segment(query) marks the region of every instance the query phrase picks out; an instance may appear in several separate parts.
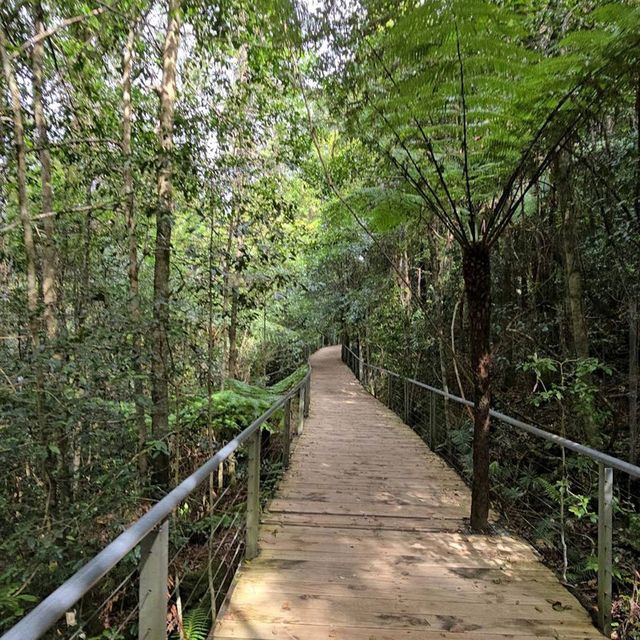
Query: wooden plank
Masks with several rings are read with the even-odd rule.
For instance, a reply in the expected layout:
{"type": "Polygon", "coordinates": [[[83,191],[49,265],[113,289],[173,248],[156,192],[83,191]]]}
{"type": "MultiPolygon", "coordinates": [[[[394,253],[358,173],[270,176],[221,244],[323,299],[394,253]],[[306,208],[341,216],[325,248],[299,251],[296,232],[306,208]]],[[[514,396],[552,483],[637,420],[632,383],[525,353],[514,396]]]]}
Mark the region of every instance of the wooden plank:
{"type": "Polygon", "coordinates": [[[496,553],[491,550],[482,551],[473,549],[469,551],[446,550],[439,546],[428,548],[398,544],[380,543],[345,545],[338,543],[333,545],[329,542],[319,543],[308,543],[303,550],[297,542],[280,539],[274,542],[265,541],[261,543],[262,557],[266,559],[274,558],[303,559],[326,563],[327,559],[345,564],[355,560],[364,566],[374,557],[378,563],[396,567],[404,564],[432,564],[447,566],[474,566],[493,567],[522,566],[526,563],[538,566],[539,558],[529,550],[496,553]]]}
{"type": "Polygon", "coordinates": [[[525,631],[535,634],[545,633],[549,634],[556,633],[560,637],[563,632],[579,633],[585,627],[586,621],[570,619],[563,621],[552,618],[532,619],[525,616],[517,618],[517,610],[509,618],[506,611],[491,612],[484,606],[485,614],[482,619],[472,616],[460,616],[441,613],[403,612],[398,605],[394,610],[368,611],[358,606],[343,608],[337,607],[335,603],[318,610],[308,607],[293,607],[290,602],[276,602],[268,609],[262,607],[246,604],[235,605],[233,601],[225,613],[225,619],[240,621],[248,619],[252,621],[275,624],[326,624],[330,621],[334,624],[355,627],[372,627],[380,629],[405,629],[411,627],[421,627],[425,629],[448,631],[456,630],[460,633],[471,631],[478,632],[482,631],[501,634],[512,634],[525,631]]]}
{"type": "Polygon", "coordinates": [[[343,500],[333,502],[275,499],[270,503],[269,512],[273,514],[280,513],[331,515],[367,515],[383,517],[388,516],[398,516],[417,519],[437,517],[452,518],[458,518],[462,519],[467,512],[461,505],[437,505],[432,504],[416,505],[409,505],[397,503],[386,504],[380,501],[365,501],[361,503],[349,503],[343,500]]]}
{"type": "MultiPolygon", "coordinates": [[[[519,563],[515,566],[496,567],[492,566],[479,566],[471,560],[460,564],[448,563],[416,563],[409,561],[399,563],[394,566],[389,566],[377,561],[359,562],[357,557],[351,562],[344,562],[338,557],[332,563],[324,559],[320,560],[292,558],[263,558],[261,554],[260,561],[251,565],[251,570],[255,572],[266,571],[279,571],[291,576],[302,576],[313,573],[322,579],[336,575],[347,577],[365,574],[387,577],[400,573],[407,576],[428,577],[437,580],[448,578],[456,578],[486,580],[498,583],[510,581],[514,582],[533,579],[554,581],[555,577],[551,571],[539,563],[519,563]]],[[[266,550],[264,555],[270,555],[266,550]]]]}
{"type": "Polygon", "coordinates": [[[303,550],[309,553],[325,552],[330,553],[364,554],[374,558],[377,551],[382,550],[386,556],[418,554],[423,558],[479,557],[514,561],[518,560],[539,561],[538,555],[527,545],[510,541],[504,543],[488,544],[483,540],[468,542],[453,540],[443,541],[427,533],[417,532],[413,534],[403,532],[405,537],[399,537],[395,531],[379,531],[373,536],[366,535],[368,531],[359,532],[335,530],[331,539],[321,535],[309,528],[300,533],[293,528],[285,528],[270,530],[263,527],[260,539],[261,549],[303,550]],[[384,537],[385,532],[394,536],[384,537]]]}
{"type": "MultiPolygon", "coordinates": [[[[282,611],[289,611],[300,617],[307,615],[312,619],[320,617],[327,611],[331,611],[338,618],[343,617],[348,620],[356,608],[364,617],[378,617],[391,618],[396,615],[417,616],[446,616],[469,620],[483,621],[487,619],[487,604],[475,602],[461,602],[455,599],[430,601],[415,596],[411,598],[403,594],[397,594],[390,598],[386,593],[368,597],[363,594],[351,594],[350,596],[322,595],[306,593],[298,594],[238,590],[234,595],[233,605],[238,609],[257,608],[267,610],[279,607],[282,611]]],[[[567,605],[563,607],[554,606],[554,602],[545,602],[525,603],[519,602],[506,609],[500,614],[506,619],[515,618],[526,618],[532,621],[544,620],[561,624],[584,623],[587,619],[586,611],[567,605]]]]}
{"type": "Polygon", "coordinates": [[[424,519],[376,516],[338,515],[325,514],[315,515],[290,513],[279,513],[275,514],[265,514],[263,523],[269,526],[274,525],[297,525],[335,528],[372,529],[408,531],[436,531],[440,530],[449,531],[462,531],[467,529],[467,524],[459,517],[444,518],[439,514],[424,519]]]}
{"type": "MultiPolygon", "coordinates": [[[[520,633],[504,634],[466,631],[463,635],[457,631],[428,630],[408,628],[404,629],[382,630],[378,628],[365,627],[357,628],[334,625],[268,624],[255,621],[240,622],[226,621],[216,629],[215,636],[216,640],[354,640],[508,640],[558,640],[558,636],[554,631],[544,635],[534,635],[525,629],[520,633]]],[[[560,637],[564,640],[602,640],[602,636],[590,631],[574,634],[564,634],[560,637]]]]}
{"type": "Polygon", "coordinates": [[[325,595],[339,597],[380,597],[381,592],[388,598],[400,594],[411,593],[413,597],[429,603],[468,603],[511,606],[523,604],[540,605],[541,595],[545,595],[544,602],[559,607],[574,607],[579,605],[572,596],[566,594],[565,590],[550,590],[543,593],[536,589],[529,590],[523,589],[513,594],[509,588],[489,583],[457,582],[450,582],[434,585],[433,580],[409,578],[385,580],[375,578],[358,577],[345,581],[311,581],[302,579],[294,580],[285,575],[278,574],[268,575],[249,575],[240,574],[244,578],[239,582],[233,597],[247,597],[253,594],[289,594],[291,598],[304,594],[313,598],[325,595]]]}

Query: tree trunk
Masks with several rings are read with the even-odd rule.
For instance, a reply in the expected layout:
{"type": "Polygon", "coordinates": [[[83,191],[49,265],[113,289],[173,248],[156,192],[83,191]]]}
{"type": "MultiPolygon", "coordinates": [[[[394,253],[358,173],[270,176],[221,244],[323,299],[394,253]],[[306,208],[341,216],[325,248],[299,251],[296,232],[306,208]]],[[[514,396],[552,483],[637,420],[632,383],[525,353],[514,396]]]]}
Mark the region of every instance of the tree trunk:
{"type": "MultiPolygon", "coordinates": [[[[589,357],[589,344],[587,326],[583,300],[583,281],[579,263],[577,228],[577,213],[571,190],[571,184],[572,176],[569,161],[561,151],[556,157],[552,166],[554,183],[557,196],[557,206],[561,222],[561,235],[565,282],[566,305],[569,316],[571,340],[574,355],[581,360],[589,357]]],[[[597,427],[593,417],[591,412],[580,421],[583,431],[582,437],[587,444],[595,445],[597,436],[597,427]]]]}
{"type": "Polygon", "coordinates": [[[634,296],[629,302],[629,343],[628,384],[629,388],[628,395],[628,420],[630,444],[629,453],[629,461],[633,464],[637,464],[638,458],[638,343],[638,336],[639,332],[638,317],[638,299],[634,296]]]}
{"type": "Polygon", "coordinates": [[[471,360],[475,394],[474,417],[472,500],[471,513],[471,527],[476,531],[487,530],[490,501],[489,467],[490,459],[490,418],[492,357],[490,347],[491,288],[490,255],[489,247],[479,242],[466,246],[463,252],[463,274],[468,305],[470,340],[471,360]]]}
{"type": "MultiPolygon", "coordinates": [[[[88,306],[90,299],[91,277],[91,256],[92,234],[92,213],[90,209],[84,219],[83,240],[83,250],[80,271],[78,275],[78,285],[76,293],[76,328],[77,338],[80,343],[84,340],[85,330],[85,324],[88,312],[88,306]]],[[[87,186],[86,203],[89,208],[92,202],[92,184],[87,186]]]]}
{"type": "MultiPolygon", "coordinates": [[[[453,239],[449,233],[441,243],[434,234],[436,251],[434,270],[436,274],[434,293],[434,312],[437,331],[438,352],[442,389],[445,393],[449,393],[448,376],[446,358],[446,342],[445,333],[448,329],[445,325],[445,293],[447,281],[451,267],[451,262],[449,256],[453,239]]],[[[451,422],[449,400],[444,397],[443,402],[445,425],[445,437],[449,445],[450,427],[451,422]]]]}
{"type": "Polygon", "coordinates": [[[635,183],[634,208],[636,219],[636,223],[640,225],[640,72],[637,79],[635,98],[635,109],[636,131],[636,150],[635,173],[635,183]]]}
{"type": "MultiPolygon", "coordinates": [[[[208,301],[207,362],[207,375],[206,379],[207,393],[207,437],[209,449],[209,456],[214,456],[215,440],[213,425],[213,412],[212,395],[214,391],[212,373],[214,349],[214,260],[214,227],[215,223],[214,208],[212,204],[210,218],[208,256],[208,301]]],[[[213,566],[214,547],[215,541],[215,490],[214,475],[212,472],[209,476],[208,491],[208,505],[212,523],[207,547],[208,557],[207,571],[212,622],[215,623],[217,612],[217,591],[215,587],[215,576],[213,566]]]]}
{"type": "MultiPolygon", "coordinates": [[[[46,449],[48,459],[52,455],[44,405],[44,377],[40,361],[40,342],[39,297],[37,271],[37,255],[28,203],[27,184],[26,154],[22,102],[11,58],[7,49],[7,40],[5,32],[0,25],[0,56],[2,60],[3,74],[9,91],[10,105],[12,114],[14,143],[16,158],[16,178],[17,182],[19,215],[22,226],[26,261],[27,283],[27,305],[29,329],[35,376],[36,417],[42,446],[46,449]]],[[[57,483],[52,470],[56,465],[45,462],[43,471],[48,483],[48,496],[45,508],[45,521],[49,522],[49,505],[54,510],[57,503],[57,483]]]]}
{"type": "MultiPolygon", "coordinates": [[[[154,440],[166,439],[169,431],[169,355],[168,339],[169,323],[171,236],[173,211],[172,166],[174,112],[176,97],[176,73],[180,23],[179,16],[180,0],[169,0],[166,33],[163,52],[163,75],[160,92],[159,141],[159,166],[157,182],[158,202],[156,217],[156,237],[155,248],[151,386],[152,390],[152,431],[154,440]]],[[[166,450],[157,454],[153,463],[153,482],[166,488],[170,481],[169,456],[166,450]]]]}
{"type": "MultiPolygon", "coordinates": [[[[628,373],[629,381],[629,415],[628,419],[630,439],[630,462],[638,465],[638,365],[639,355],[638,350],[639,346],[638,341],[640,329],[638,314],[638,298],[636,290],[629,303],[629,369],[628,373]]],[[[636,120],[636,163],[634,209],[637,221],[640,225],[640,75],[639,73],[636,88],[635,112],[636,120]]],[[[639,261],[636,259],[636,267],[639,261]]]]}
{"type": "Polygon", "coordinates": [[[232,293],[232,255],[236,224],[235,212],[233,210],[227,230],[226,244],[224,256],[222,293],[223,297],[222,302],[222,315],[224,326],[224,340],[222,341],[221,384],[221,390],[225,388],[226,379],[229,375],[229,367],[230,353],[229,344],[231,340],[229,316],[232,293]]]}
{"type": "Polygon", "coordinates": [[[238,354],[237,331],[239,303],[236,278],[233,277],[231,287],[231,304],[228,331],[229,352],[228,353],[228,378],[237,378],[238,374],[238,354]]]}
{"type": "Polygon", "coordinates": [[[583,304],[583,294],[582,275],[579,267],[576,212],[570,189],[572,175],[567,159],[561,153],[556,156],[554,164],[554,180],[557,196],[557,204],[561,220],[563,260],[565,275],[566,301],[570,319],[571,334],[575,355],[579,358],[587,358],[589,354],[588,334],[583,304]]]}
{"type": "Polygon", "coordinates": [[[27,187],[26,152],[22,107],[20,93],[10,55],[7,49],[7,41],[5,33],[0,26],[0,53],[2,57],[3,70],[10,96],[10,104],[12,112],[14,141],[17,168],[16,173],[18,192],[19,215],[23,230],[23,238],[26,257],[27,279],[27,306],[31,339],[34,352],[39,348],[39,330],[38,311],[39,301],[37,271],[37,256],[28,202],[27,187]]]}
{"type": "MultiPolygon", "coordinates": [[[[58,262],[58,258],[55,240],[55,225],[53,213],[53,195],[51,162],[47,124],[44,108],[44,38],[35,42],[32,54],[33,88],[33,106],[41,181],[41,210],[44,232],[41,256],[41,284],[43,307],[42,313],[46,340],[53,351],[49,351],[54,361],[62,362],[64,356],[60,351],[59,337],[58,262]]],[[[64,417],[57,421],[58,425],[49,437],[58,439],[57,445],[60,452],[60,460],[56,462],[55,457],[49,450],[47,458],[50,469],[63,466],[61,478],[67,478],[61,485],[60,493],[68,499],[73,495],[74,480],[77,476],[77,464],[68,456],[70,436],[65,426],[67,421],[64,417]]],[[[35,36],[41,36],[45,31],[43,12],[41,2],[35,2],[34,7],[35,36]]],[[[59,387],[58,376],[54,375],[47,386],[59,387]]],[[[57,389],[55,395],[61,395],[63,390],[57,389]]]]}
{"type": "MultiPolygon", "coordinates": [[[[51,343],[56,342],[58,335],[57,256],[53,213],[53,199],[51,165],[47,127],[43,103],[43,75],[44,39],[34,43],[32,58],[33,76],[33,92],[34,116],[37,135],[37,141],[41,172],[42,211],[44,232],[44,242],[42,254],[42,292],[44,305],[43,314],[44,324],[47,340],[51,343]]],[[[36,35],[42,35],[45,30],[41,2],[36,2],[34,13],[36,29],[36,35]]]]}
{"type": "Polygon", "coordinates": [[[123,187],[125,206],[125,220],[127,228],[128,252],[129,308],[132,335],[131,354],[131,363],[133,375],[133,387],[135,410],[135,419],[138,435],[138,467],[141,482],[145,483],[147,472],[147,458],[145,450],[147,436],[144,403],[144,388],[142,379],[141,348],[142,343],[137,244],[137,222],[135,214],[135,199],[132,168],[132,100],[131,96],[132,62],[136,33],[136,25],[132,25],[129,30],[126,44],[123,55],[122,88],[122,149],[124,158],[123,187]]]}

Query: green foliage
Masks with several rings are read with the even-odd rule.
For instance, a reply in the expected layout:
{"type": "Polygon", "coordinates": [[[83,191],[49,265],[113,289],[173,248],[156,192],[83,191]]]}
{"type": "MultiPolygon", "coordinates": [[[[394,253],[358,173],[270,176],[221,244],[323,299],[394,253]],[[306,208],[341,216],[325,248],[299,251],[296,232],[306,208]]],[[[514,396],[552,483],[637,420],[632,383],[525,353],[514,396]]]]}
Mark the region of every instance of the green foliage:
{"type": "Polygon", "coordinates": [[[104,629],[99,635],[90,637],[89,640],[126,640],[126,635],[117,629],[104,629]]]}
{"type": "Polygon", "coordinates": [[[599,407],[597,403],[598,386],[594,382],[596,375],[612,375],[612,369],[595,358],[581,358],[562,361],[547,357],[540,357],[535,353],[519,367],[524,371],[534,373],[536,380],[533,393],[530,398],[530,402],[537,408],[546,403],[554,402],[564,408],[571,409],[584,421],[592,421],[599,426],[609,417],[609,412],[599,407]]]}
{"type": "MultiPolygon", "coordinates": [[[[297,369],[287,377],[270,387],[266,388],[251,385],[242,381],[231,379],[225,381],[225,389],[211,395],[210,402],[206,398],[197,398],[184,406],[179,416],[181,424],[190,428],[204,433],[209,421],[216,439],[222,441],[230,439],[246,428],[272,405],[279,397],[296,384],[306,375],[308,369],[306,365],[297,369]]],[[[276,428],[268,423],[262,427],[268,430],[276,428]]]]}
{"type": "Polygon", "coordinates": [[[0,584],[0,620],[6,623],[14,621],[24,614],[31,604],[37,601],[37,597],[19,591],[20,587],[15,585],[0,584]]]}
{"type": "Polygon", "coordinates": [[[171,640],[180,640],[184,637],[184,640],[206,640],[209,636],[211,624],[209,610],[202,607],[198,607],[189,610],[183,614],[182,625],[182,634],[177,632],[171,635],[171,640]]]}
{"type": "Polygon", "coordinates": [[[290,375],[279,382],[272,385],[269,389],[270,392],[280,395],[285,393],[288,390],[300,382],[301,382],[308,372],[308,366],[305,365],[300,367],[290,375]]]}

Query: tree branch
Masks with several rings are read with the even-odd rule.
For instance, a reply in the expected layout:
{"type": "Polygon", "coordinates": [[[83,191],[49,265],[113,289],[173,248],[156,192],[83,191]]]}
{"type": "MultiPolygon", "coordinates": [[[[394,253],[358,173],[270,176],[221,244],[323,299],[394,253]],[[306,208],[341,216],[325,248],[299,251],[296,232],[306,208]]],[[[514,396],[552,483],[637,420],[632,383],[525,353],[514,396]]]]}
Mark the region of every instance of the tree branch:
{"type": "Polygon", "coordinates": [[[458,26],[456,21],[456,44],[459,67],[461,104],[463,120],[463,137],[462,141],[463,157],[463,175],[465,182],[465,189],[469,214],[469,224],[472,238],[472,242],[476,240],[476,223],[470,185],[467,136],[467,114],[464,73],[464,67],[462,59],[458,26]]]}
{"type": "MultiPolygon", "coordinates": [[[[463,225],[458,213],[456,204],[452,197],[440,165],[437,160],[432,141],[426,133],[423,127],[415,115],[411,111],[411,118],[416,126],[425,145],[429,158],[435,169],[440,183],[443,189],[451,207],[453,215],[460,226],[463,234],[465,233],[463,225]]],[[[363,39],[380,64],[385,74],[389,79],[397,92],[401,92],[399,86],[393,75],[385,63],[380,53],[379,54],[364,34],[363,39]]],[[[463,244],[467,243],[466,235],[463,244]]]]}
{"type": "Polygon", "coordinates": [[[101,14],[108,10],[112,9],[113,5],[99,7],[86,14],[78,15],[64,20],[59,24],[39,33],[25,41],[11,57],[17,57],[40,41],[47,39],[54,35],[58,32],[72,25],[83,21],[87,19],[101,14]]]}

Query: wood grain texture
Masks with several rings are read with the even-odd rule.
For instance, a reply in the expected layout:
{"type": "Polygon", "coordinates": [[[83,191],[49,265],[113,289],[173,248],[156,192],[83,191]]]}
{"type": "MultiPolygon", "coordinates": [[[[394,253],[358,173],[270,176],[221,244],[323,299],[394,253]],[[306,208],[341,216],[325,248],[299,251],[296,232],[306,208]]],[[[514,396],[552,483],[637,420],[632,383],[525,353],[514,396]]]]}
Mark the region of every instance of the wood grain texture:
{"type": "Polygon", "coordinates": [[[476,535],[468,532],[470,492],[459,477],[398,417],[364,391],[346,366],[341,363],[339,347],[328,347],[313,355],[311,413],[291,458],[291,466],[267,512],[263,513],[258,558],[243,564],[213,634],[216,640],[292,640],[467,640],[602,639],[586,612],[525,541],[511,535],[476,535]]]}

